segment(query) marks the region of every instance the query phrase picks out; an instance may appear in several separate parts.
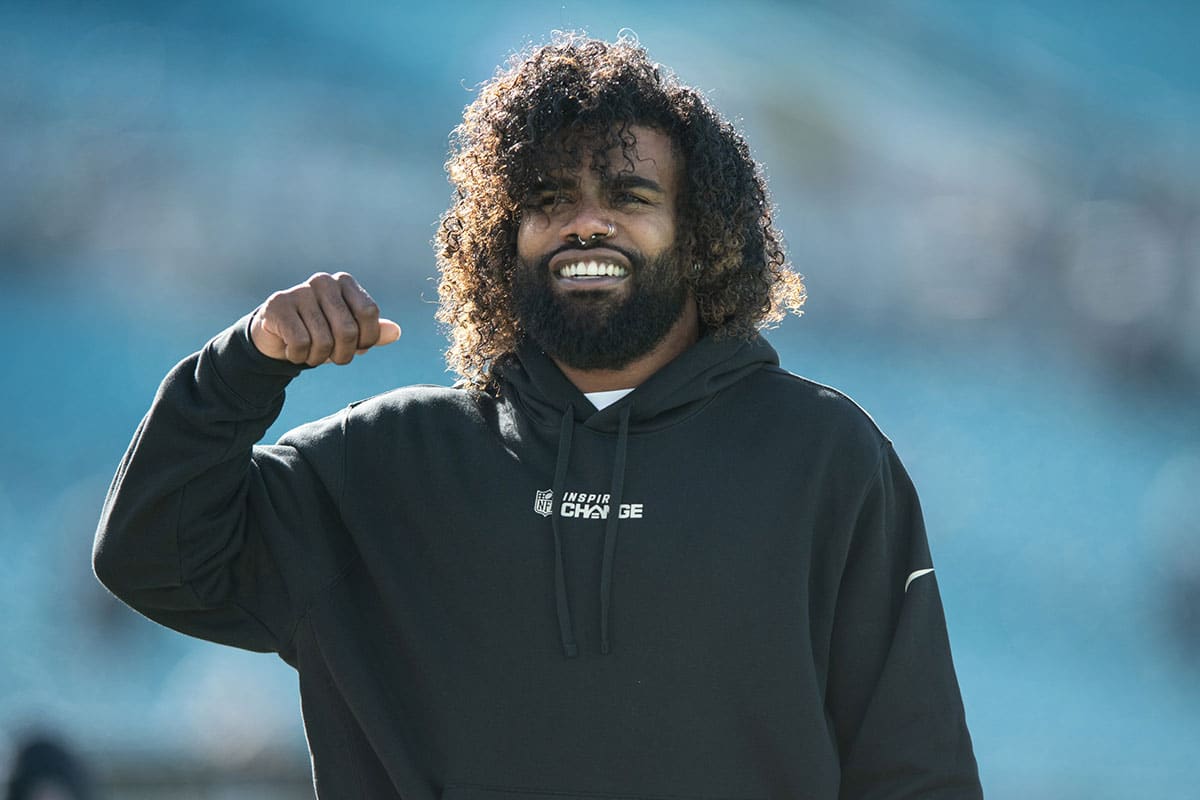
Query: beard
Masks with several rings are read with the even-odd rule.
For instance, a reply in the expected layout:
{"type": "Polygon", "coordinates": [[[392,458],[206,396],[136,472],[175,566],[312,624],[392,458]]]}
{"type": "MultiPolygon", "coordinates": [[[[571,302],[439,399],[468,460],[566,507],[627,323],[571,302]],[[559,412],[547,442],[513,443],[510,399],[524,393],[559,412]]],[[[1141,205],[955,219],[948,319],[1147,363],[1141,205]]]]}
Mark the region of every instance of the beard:
{"type": "Polygon", "coordinates": [[[630,291],[624,298],[611,289],[582,290],[567,292],[556,292],[549,262],[558,251],[549,253],[534,264],[519,258],[513,286],[514,307],[526,334],[550,356],[573,368],[583,370],[615,370],[623,368],[658,345],[683,313],[688,296],[688,287],[682,279],[677,260],[671,250],[649,261],[639,253],[605,245],[623,254],[630,263],[630,291]]]}

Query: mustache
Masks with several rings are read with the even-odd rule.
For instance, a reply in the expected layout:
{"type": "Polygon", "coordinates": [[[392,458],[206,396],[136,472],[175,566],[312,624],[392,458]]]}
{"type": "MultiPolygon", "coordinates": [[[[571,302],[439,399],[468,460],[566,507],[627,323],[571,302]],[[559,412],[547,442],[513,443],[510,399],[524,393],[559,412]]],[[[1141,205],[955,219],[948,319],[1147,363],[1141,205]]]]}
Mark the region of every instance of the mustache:
{"type": "MultiPolygon", "coordinates": [[[[594,245],[590,247],[581,247],[576,243],[567,243],[549,252],[538,260],[538,266],[543,271],[548,271],[550,262],[561,253],[569,251],[581,251],[586,252],[601,245],[594,245]]],[[[632,273],[640,270],[645,262],[644,256],[639,252],[605,242],[604,248],[621,254],[630,265],[632,273]]]]}

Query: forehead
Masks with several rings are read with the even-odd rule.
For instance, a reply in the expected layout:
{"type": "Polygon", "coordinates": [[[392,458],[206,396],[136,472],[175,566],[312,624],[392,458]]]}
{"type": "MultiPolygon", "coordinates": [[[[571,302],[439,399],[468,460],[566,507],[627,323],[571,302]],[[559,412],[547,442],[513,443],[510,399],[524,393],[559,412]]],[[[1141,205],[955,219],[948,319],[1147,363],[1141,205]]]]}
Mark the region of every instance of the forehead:
{"type": "MultiPolygon", "coordinates": [[[[578,148],[584,159],[591,161],[591,171],[599,173],[608,180],[618,180],[623,175],[634,175],[657,182],[665,191],[672,192],[677,188],[681,177],[681,160],[673,141],[668,135],[656,129],[634,124],[624,132],[623,138],[634,143],[626,149],[619,145],[599,154],[596,144],[584,144],[578,148]]],[[[583,170],[581,163],[576,165],[550,171],[550,179],[557,181],[576,181],[583,170]]]]}

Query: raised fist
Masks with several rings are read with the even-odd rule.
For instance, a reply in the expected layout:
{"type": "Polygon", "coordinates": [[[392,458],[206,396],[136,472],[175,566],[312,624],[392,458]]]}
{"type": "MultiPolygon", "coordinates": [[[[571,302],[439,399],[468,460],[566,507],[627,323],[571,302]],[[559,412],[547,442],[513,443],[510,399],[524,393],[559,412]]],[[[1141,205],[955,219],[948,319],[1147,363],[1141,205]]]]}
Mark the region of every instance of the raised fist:
{"type": "Polygon", "coordinates": [[[379,308],[369,295],[349,273],[340,272],[335,274],[316,273],[303,283],[272,294],[254,316],[251,325],[251,338],[256,348],[265,355],[297,364],[319,365],[329,361],[338,364],[348,364],[354,356],[374,347],[397,341],[401,332],[396,322],[380,318],[379,308]]]}

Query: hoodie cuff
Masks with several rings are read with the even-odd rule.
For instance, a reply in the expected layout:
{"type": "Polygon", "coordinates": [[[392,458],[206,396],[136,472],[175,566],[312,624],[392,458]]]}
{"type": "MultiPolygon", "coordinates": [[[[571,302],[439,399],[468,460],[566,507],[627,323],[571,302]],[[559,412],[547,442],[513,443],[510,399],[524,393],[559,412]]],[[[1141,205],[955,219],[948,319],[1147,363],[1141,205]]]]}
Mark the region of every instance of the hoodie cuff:
{"type": "Polygon", "coordinates": [[[250,325],[258,308],[208,342],[203,353],[202,363],[207,361],[220,380],[236,395],[249,406],[258,409],[267,409],[282,395],[287,385],[307,367],[264,355],[254,345],[250,335],[250,325]]]}

